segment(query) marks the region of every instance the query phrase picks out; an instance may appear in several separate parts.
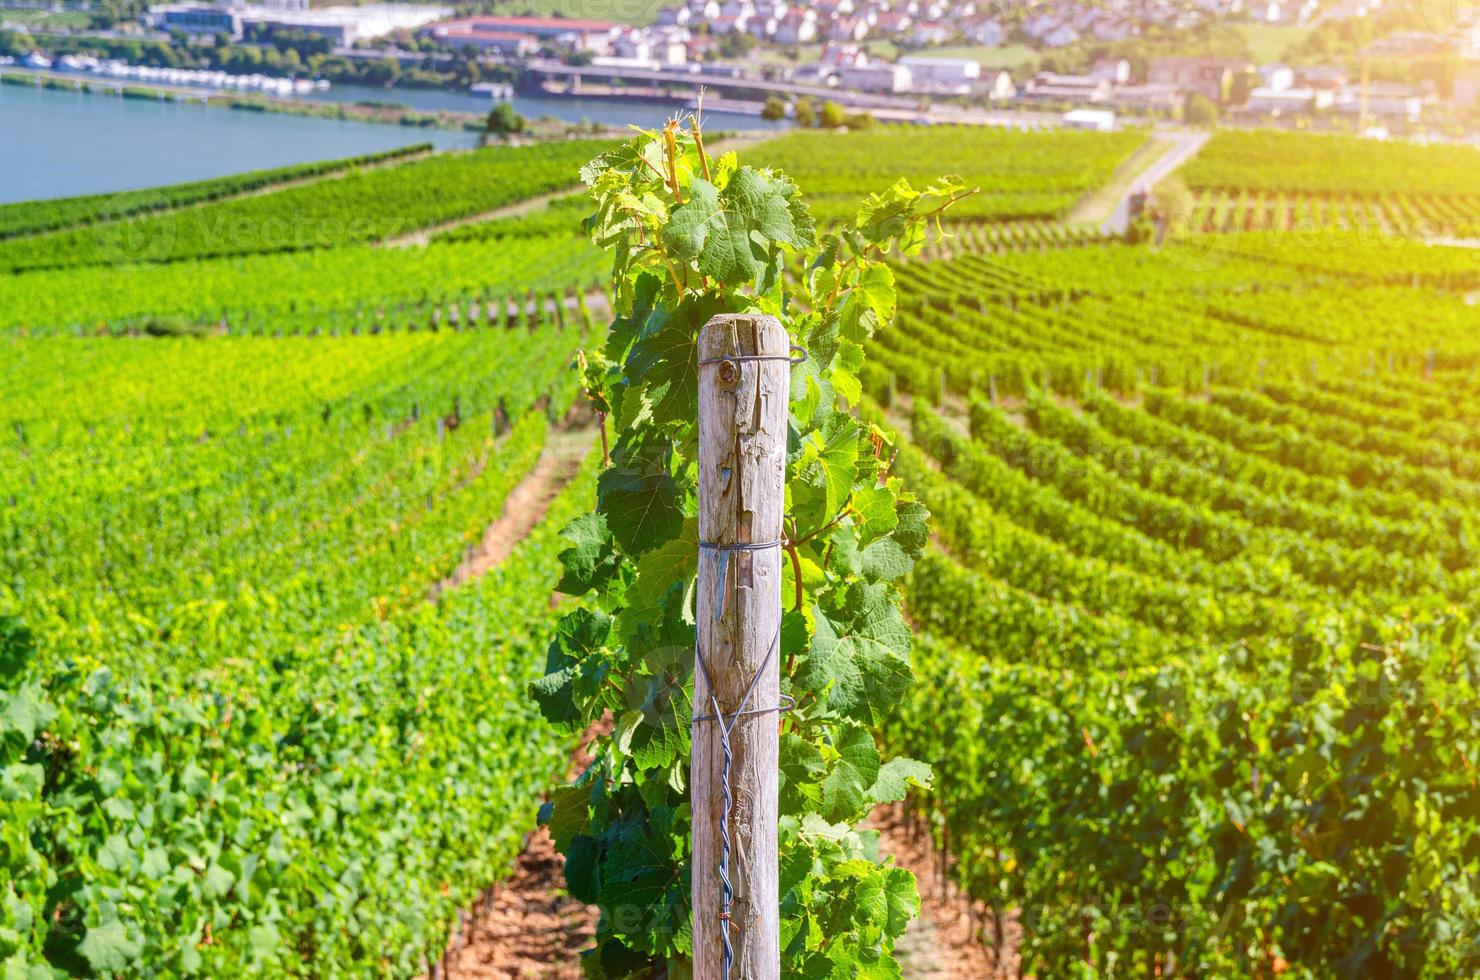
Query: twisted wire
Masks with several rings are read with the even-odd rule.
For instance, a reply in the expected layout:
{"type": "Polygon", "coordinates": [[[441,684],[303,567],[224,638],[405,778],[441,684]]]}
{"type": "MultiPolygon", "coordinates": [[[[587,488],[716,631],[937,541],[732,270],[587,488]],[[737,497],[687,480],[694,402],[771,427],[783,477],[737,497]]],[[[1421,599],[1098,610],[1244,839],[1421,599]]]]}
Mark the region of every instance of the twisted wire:
{"type": "MultiPolygon", "coordinates": [[[[719,831],[721,850],[718,874],[721,884],[721,901],[718,915],[722,947],[723,977],[729,980],[734,957],[730,923],[735,890],[730,875],[731,840],[730,817],[733,801],[731,786],[733,758],[730,736],[740,719],[762,714],[784,713],[794,709],[795,701],[788,695],[781,695],[783,703],[775,708],[746,709],[756,688],[779,648],[780,630],[779,625],[764,659],[752,677],[735,711],[727,715],[722,710],[696,634],[695,653],[696,668],[708,693],[712,715],[692,717],[691,725],[714,721],[717,725],[722,756],[721,783],[722,808],[719,819],[719,831]]],[[[746,543],[726,545],[701,542],[700,549],[724,560],[728,569],[729,555],[740,552],[753,552],[783,547],[784,541],[779,540],[757,544],[746,543]]],[[[723,615],[723,603],[716,602],[715,619],[723,615]]],[[[727,571],[720,580],[721,591],[728,576],[727,571]]]]}

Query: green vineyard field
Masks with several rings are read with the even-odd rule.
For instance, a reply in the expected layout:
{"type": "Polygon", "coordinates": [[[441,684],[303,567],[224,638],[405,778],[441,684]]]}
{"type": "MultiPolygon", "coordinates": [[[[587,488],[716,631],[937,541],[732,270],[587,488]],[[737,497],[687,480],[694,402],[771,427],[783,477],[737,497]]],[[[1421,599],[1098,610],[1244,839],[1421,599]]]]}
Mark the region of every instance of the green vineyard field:
{"type": "MultiPolygon", "coordinates": [[[[1256,976],[1276,961],[1299,976],[1329,976],[1340,962],[1361,975],[1448,976],[1467,971],[1480,951],[1471,925],[1480,897],[1464,869],[1477,839],[1471,733],[1480,719],[1473,610],[1480,468],[1471,408],[1477,375],[1476,314],[1461,292],[1384,285],[1358,246],[1287,266],[1255,236],[1202,276],[1184,274],[1205,257],[1114,246],[904,266],[899,328],[882,336],[869,379],[881,420],[908,438],[896,467],[931,510],[940,553],[916,570],[907,598],[915,621],[932,634],[915,661],[926,688],[964,696],[923,699],[888,728],[896,750],[936,761],[936,787],[919,797],[958,881],[989,908],[988,939],[1018,927],[1024,966],[1044,976],[1183,970],[1193,975],[1256,976]]],[[[1439,255],[1438,270],[1460,256],[1393,246],[1394,256],[1439,255]]]]}
{"type": "Polygon", "coordinates": [[[155,189],[18,203],[0,204],[0,239],[52,231],[62,228],[124,218],[129,216],[237,195],[279,184],[325,176],[353,168],[383,164],[427,153],[432,149],[431,144],[417,144],[403,148],[344,160],[304,164],[155,189]]]}
{"type": "Polygon", "coordinates": [[[795,133],[766,143],[746,154],[746,161],[783,170],[808,191],[812,210],[823,223],[850,217],[862,196],[883,191],[903,177],[919,188],[941,174],[953,174],[982,192],[949,211],[953,221],[1060,218],[1088,191],[1101,185],[1144,141],[1145,135],[1133,131],[1105,134],[1064,131],[1028,132],[990,128],[915,129],[891,127],[848,134],[841,139],[826,133],[795,133]]]}
{"type": "MultiPolygon", "coordinates": [[[[782,882],[850,880],[856,892],[782,892],[783,928],[819,980],[900,977],[888,945],[917,911],[903,872],[848,815],[890,798],[929,840],[941,879],[968,896],[964,927],[1007,977],[1452,978],[1480,970],[1480,252],[1452,243],[1478,234],[1480,174],[1474,151],[1299,134],[1219,131],[1179,176],[1191,193],[1186,228],[1116,237],[1061,220],[1145,143],[1145,134],[880,127],[843,134],[797,132],[742,147],[733,159],[684,158],[693,197],[669,210],[664,156],[605,160],[606,193],[628,210],[591,217],[598,238],[650,221],[618,267],[582,233],[591,198],[560,195],[608,141],[572,141],[446,154],[409,151],[152,190],[0,207],[0,639],[0,963],[9,977],[427,976],[542,820],[566,855],[569,894],[643,898],[687,911],[683,866],[688,722],[652,709],[660,693],[686,708],[697,531],[681,510],[693,473],[692,419],[664,417],[689,402],[701,289],[821,298],[795,314],[809,358],[793,367],[786,550],[781,719],[786,836],[810,841],[782,882]],[[917,249],[899,247],[909,194],[872,201],[877,225],[852,219],[860,200],[907,177],[917,188],[945,172],[976,188],[917,249]],[[476,564],[489,527],[533,486],[544,495],[505,557],[476,564]],[[740,165],[775,166],[795,178],[819,228],[849,229],[803,257],[812,225],[789,185],[740,165]],[[618,667],[652,687],[621,687],[604,636],[663,645],[618,667]],[[565,786],[577,737],[587,728],[607,746],[565,786]],[[604,500],[655,500],[608,528],[604,500]],[[828,950],[830,907],[857,950],[828,950]],[[661,763],[603,769],[603,760],[645,754],[661,763]],[[651,305],[671,283],[690,305],[651,305]],[[213,238],[222,226],[280,231],[213,238]]],[[[604,921],[602,954],[560,966],[594,977],[631,977],[690,940],[688,920],[659,947],[622,948],[604,921]]]]}
{"type": "Polygon", "coordinates": [[[1186,230],[1198,232],[1317,229],[1331,227],[1375,237],[1392,234],[1473,238],[1480,234],[1480,151],[1468,148],[1379,142],[1347,136],[1286,133],[1266,131],[1224,131],[1217,133],[1178,177],[1194,192],[1186,230]]]}
{"type": "Polygon", "coordinates": [[[333,315],[348,320],[375,310],[424,305],[440,297],[520,294],[595,285],[601,266],[600,255],[585,244],[564,236],[503,243],[499,241],[439,243],[409,250],[350,247],[314,250],[306,253],[264,255],[139,266],[103,266],[80,271],[54,270],[0,278],[0,326],[88,333],[122,320],[155,317],[180,317],[202,323],[256,322],[275,330],[307,320],[326,323],[333,315]]]}
{"type": "MultiPolygon", "coordinates": [[[[568,187],[580,165],[611,144],[598,141],[569,141],[528,147],[487,149],[457,154],[444,154],[387,167],[329,172],[334,177],[265,193],[0,243],[0,268],[13,272],[102,264],[194,260],[222,256],[297,251],[380,241],[431,225],[496,209],[540,193],[568,187]]],[[[180,193],[176,202],[183,205],[192,199],[180,193]]]]}
{"type": "Polygon", "coordinates": [[[46,960],[67,972],[236,975],[299,971],[413,973],[438,952],[449,921],[501,872],[535,817],[526,801],[563,768],[567,750],[521,693],[540,663],[562,520],[582,510],[590,472],[552,504],[551,522],[480,583],[428,599],[481,536],[487,515],[537,461],[551,424],[575,396],[567,364],[586,327],[545,323],[526,327],[358,337],[4,341],[0,539],[5,542],[1,596],[7,672],[46,677],[39,704],[13,703],[0,726],[9,753],[39,725],[50,734],[26,757],[6,756],[7,835],[44,812],[25,847],[5,852],[11,888],[4,951],[11,971],[46,960]]]}
{"type": "Polygon", "coordinates": [[[1425,146],[1402,142],[1387,142],[1342,135],[1318,135],[1262,130],[1229,130],[1218,132],[1181,174],[1187,185],[1194,188],[1247,189],[1265,192],[1308,192],[1326,196],[1387,194],[1404,189],[1411,193],[1473,197],[1480,194],[1480,150],[1461,146],[1425,146]]]}

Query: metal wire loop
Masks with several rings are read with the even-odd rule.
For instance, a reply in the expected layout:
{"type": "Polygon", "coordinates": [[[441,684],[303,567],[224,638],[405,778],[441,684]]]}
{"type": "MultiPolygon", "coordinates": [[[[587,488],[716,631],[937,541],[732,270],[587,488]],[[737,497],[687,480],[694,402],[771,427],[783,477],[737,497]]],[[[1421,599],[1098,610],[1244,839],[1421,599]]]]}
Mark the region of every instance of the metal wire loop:
{"type": "Polygon", "coordinates": [[[735,363],[784,361],[794,366],[804,363],[809,357],[809,352],[804,346],[792,344],[787,355],[733,355],[710,358],[699,361],[699,367],[721,364],[727,362],[735,363]]]}
{"type": "Polygon", "coordinates": [[[738,719],[767,714],[786,714],[795,710],[796,704],[795,698],[790,695],[782,693],[780,697],[784,703],[773,708],[754,709],[740,712],[727,716],[716,716],[712,715],[696,716],[691,719],[691,727],[699,724],[718,721],[723,722],[728,718],[733,719],[738,719]]]}
{"type": "Polygon", "coordinates": [[[754,552],[784,547],[786,543],[784,539],[778,539],[771,542],[722,544],[709,542],[699,542],[699,548],[704,551],[719,553],[754,552]]]}

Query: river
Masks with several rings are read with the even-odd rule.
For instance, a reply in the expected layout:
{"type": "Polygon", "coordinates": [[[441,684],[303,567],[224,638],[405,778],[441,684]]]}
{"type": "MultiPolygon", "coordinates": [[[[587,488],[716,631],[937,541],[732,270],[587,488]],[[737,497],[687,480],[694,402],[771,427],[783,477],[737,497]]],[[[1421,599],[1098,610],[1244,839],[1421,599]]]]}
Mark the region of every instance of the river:
{"type": "MultiPolygon", "coordinates": [[[[146,100],[0,84],[0,202],[100,193],[205,179],[245,171],[358,155],[423,142],[446,148],[476,145],[476,133],[240,111],[191,103],[146,100]]],[[[529,118],[551,115],[571,121],[589,120],[606,124],[658,126],[673,109],[654,103],[520,97],[514,107],[529,118]]],[[[316,95],[336,101],[373,100],[404,103],[420,110],[487,111],[492,100],[466,92],[414,89],[387,90],[345,86],[316,95]]],[[[770,125],[755,117],[707,112],[707,124],[714,129],[756,129],[770,125]]]]}

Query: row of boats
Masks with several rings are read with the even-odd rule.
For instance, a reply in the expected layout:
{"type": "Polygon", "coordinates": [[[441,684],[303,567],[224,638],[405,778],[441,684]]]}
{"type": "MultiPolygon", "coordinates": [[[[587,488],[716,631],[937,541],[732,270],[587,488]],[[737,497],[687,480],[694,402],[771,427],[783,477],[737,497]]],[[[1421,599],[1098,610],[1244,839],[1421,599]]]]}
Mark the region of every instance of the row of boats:
{"type": "Polygon", "coordinates": [[[314,80],[271,77],[260,74],[234,74],[223,71],[158,67],[131,65],[119,60],[103,60],[87,56],[65,55],[54,60],[42,56],[38,60],[35,53],[25,61],[27,67],[90,75],[120,81],[134,81],[176,86],[241,91],[256,91],[274,95],[299,95],[329,89],[330,83],[323,79],[314,80]]]}

